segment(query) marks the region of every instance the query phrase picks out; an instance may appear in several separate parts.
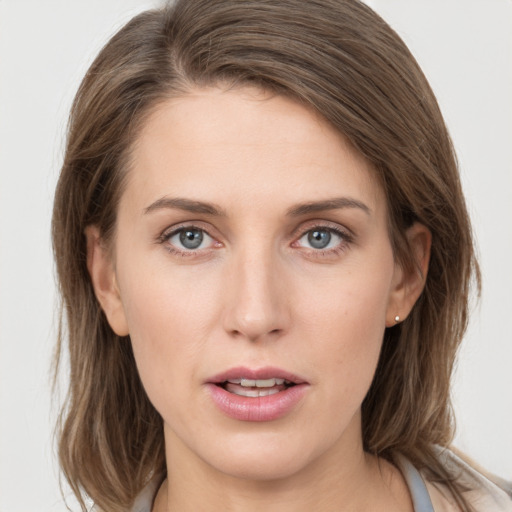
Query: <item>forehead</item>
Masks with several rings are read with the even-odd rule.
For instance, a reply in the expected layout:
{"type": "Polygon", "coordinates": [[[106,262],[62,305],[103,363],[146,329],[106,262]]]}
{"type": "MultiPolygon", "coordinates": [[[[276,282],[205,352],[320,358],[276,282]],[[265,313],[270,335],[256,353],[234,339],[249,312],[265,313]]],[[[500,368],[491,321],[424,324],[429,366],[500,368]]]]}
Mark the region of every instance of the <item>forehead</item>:
{"type": "Polygon", "coordinates": [[[167,194],[184,195],[199,200],[229,201],[230,198],[260,201],[270,196],[280,203],[310,201],[336,195],[363,195],[367,201],[382,206],[383,193],[371,165],[347,140],[316,113],[290,98],[273,95],[259,89],[246,87],[228,90],[217,88],[197,89],[184,96],[167,100],[156,107],[146,121],[133,148],[129,180],[131,190],[145,203],[167,194]]]}

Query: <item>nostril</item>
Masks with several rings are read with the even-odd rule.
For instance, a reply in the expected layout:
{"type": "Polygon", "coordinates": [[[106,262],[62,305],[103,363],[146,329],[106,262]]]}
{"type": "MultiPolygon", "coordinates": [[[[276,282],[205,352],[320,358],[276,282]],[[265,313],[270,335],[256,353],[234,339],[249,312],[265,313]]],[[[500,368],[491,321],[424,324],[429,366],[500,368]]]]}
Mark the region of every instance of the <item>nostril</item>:
{"type": "Polygon", "coordinates": [[[248,329],[245,330],[233,329],[228,333],[235,338],[247,338],[253,341],[257,341],[265,338],[269,336],[274,337],[280,335],[284,330],[277,328],[266,332],[263,331],[259,332],[252,332],[248,329]]]}

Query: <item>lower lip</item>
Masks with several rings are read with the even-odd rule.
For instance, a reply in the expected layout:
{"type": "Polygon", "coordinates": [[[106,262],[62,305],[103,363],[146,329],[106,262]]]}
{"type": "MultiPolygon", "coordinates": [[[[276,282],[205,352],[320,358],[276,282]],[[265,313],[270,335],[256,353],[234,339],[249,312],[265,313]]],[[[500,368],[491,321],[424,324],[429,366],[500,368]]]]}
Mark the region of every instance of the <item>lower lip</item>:
{"type": "Polygon", "coordinates": [[[207,387],[215,404],[223,413],[232,418],[243,421],[259,422],[276,420],[284,416],[293,410],[299,403],[304,396],[309,386],[305,383],[295,385],[272,395],[257,397],[246,397],[234,394],[227,391],[221,387],[208,382],[207,387]]]}

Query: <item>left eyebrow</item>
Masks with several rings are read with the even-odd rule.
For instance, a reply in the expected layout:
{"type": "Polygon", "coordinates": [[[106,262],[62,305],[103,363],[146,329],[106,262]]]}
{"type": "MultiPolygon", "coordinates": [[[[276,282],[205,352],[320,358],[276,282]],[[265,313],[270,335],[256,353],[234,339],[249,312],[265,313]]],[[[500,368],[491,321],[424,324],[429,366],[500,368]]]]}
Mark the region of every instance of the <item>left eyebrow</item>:
{"type": "Polygon", "coordinates": [[[287,215],[294,217],[317,212],[347,208],[356,208],[364,211],[367,215],[371,215],[371,210],[367,205],[360,201],[349,197],[343,197],[339,198],[335,198],[321,201],[304,203],[305,204],[300,204],[291,208],[287,211],[287,215]]]}

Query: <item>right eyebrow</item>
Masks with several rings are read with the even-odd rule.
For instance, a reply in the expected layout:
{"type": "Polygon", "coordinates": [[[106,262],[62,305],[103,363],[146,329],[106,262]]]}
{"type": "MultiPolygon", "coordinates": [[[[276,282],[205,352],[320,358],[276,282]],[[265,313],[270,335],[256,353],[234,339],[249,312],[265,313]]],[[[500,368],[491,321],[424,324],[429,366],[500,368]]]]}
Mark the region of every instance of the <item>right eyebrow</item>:
{"type": "Polygon", "coordinates": [[[215,216],[226,216],[226,213],[217,205],[210,203],[182,198],[178,198],[162,197],[154,202],[144,209],[144,215],[162,209],[177,209],[193,213],[204,214],[215,216]]]}

